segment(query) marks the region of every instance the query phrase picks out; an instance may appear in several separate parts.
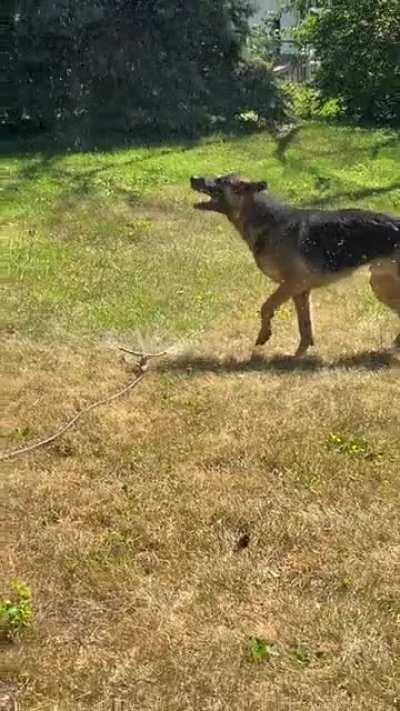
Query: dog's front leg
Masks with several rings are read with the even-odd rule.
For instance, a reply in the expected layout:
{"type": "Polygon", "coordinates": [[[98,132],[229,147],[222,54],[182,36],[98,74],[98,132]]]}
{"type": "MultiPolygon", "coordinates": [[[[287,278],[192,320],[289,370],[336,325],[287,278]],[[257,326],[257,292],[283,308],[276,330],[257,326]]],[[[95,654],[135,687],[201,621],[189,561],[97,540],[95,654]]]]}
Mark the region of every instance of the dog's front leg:
{"type": "Polygon", "coordinates": [[[272,334],[271,325],[272,318],[276,310],[284,303],[293,296],[292,290],[287,283],[282,283],[274,293],[266,300],[261,309],[261,328],[256,342],[256,346],[260,346],[265,344],[268,341],[272,334]]]}
{"type": "Polygon", "coordinates": [[[310,307],[310,291],[306,291],[293,297],[296,310],[300,335],[300,342],[295,355],[298,357],[304,355],[310,346],[314,345],[310,307]]]}

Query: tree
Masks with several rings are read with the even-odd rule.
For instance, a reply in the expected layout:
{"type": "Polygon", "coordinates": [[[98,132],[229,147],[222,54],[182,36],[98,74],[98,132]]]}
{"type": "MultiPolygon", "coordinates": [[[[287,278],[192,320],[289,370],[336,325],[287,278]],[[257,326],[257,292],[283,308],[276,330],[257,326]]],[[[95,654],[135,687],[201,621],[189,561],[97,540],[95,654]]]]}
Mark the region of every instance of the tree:
{"type": "Polygon", "coordinates": [[[59,121],[126,130],[159,132],[166,131],[193,132],[213,123],[233,120],[242,110],[278,112],[278,95],[268,69],[250,65],[242,59],[242,49],[249,31],[248,20],[251,10],[250,0],[159,0],[152,2],[145,0],[77,0],[20,0],[18,20],[15,24],[16,74],[18,78],[19,120],[24,116],[33,124],[53,128],[59,121]]]}
{"type": "Polygon", "coordinates": [[[399,0],[359,0],[352,2],[345,0],[332,0],[320,15],[307,16],[297,35],[301,42],[313,44],[321,66],[315,79],[324,96],[329,98],[336,97],[340,99],[348,116],[356,120],[379,122],[398,122],[400,118],[400,5],[399,0]]]}

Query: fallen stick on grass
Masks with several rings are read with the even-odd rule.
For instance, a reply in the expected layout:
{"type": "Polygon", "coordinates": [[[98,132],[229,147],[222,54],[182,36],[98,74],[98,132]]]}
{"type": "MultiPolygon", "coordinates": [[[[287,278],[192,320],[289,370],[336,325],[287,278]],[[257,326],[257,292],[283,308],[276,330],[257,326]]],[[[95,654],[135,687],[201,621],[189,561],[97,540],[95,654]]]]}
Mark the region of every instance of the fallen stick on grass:
{"type": "Polygon", "coordinates": [[[8,460],[20,455],[28,453],[51,443],[60,437],[68,430],[84,415],[98,407],[112,402],[137,387],[146,375],[149,360],[165,356],[167,352],[155,354],[148,354],[129,350],[121,347],[120,350],[132,354],[139,358],[137,366],[139,371],[139,375],[121,390],[105,398],[95,402],[80,411],[56,432],[44,439],[32,444],[19,449],[13,450],[0,455],[0,461],[8,460]]]}

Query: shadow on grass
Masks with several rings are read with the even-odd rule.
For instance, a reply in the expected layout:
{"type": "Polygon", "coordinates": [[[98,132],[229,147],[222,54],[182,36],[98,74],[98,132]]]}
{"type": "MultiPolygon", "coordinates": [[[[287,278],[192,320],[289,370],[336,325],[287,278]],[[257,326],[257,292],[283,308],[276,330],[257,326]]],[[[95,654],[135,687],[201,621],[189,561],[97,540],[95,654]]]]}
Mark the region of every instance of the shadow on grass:
{"type": "Polygon", "coordinates": [[[286,152],[298,134],[304,127],[303,125],[298,125],[290,128],[289,131],[282,135],[275,136],[276,144],[276,148],[274,154],[275,158],[280,162],[284,164],[287,162],[286,156],[286,152]]]}
{"type": "Polygon", "coordinates": [[[212,142],[217,133],[219,142],[223,138],[229,140],[238,139],[258,133],[265,133],[267,127],[252,123],[234,121],[219,125],[217,130],[213,125],[197,130],[180,132],[176,131],[155,131],[143,132],[130,130],[122,131],[111,130],[99,132],[76,128],[73,132],[68,126],[65,131],[59,130],[57,135],[47,132],[19,132],[5,129],[0,142],[1,156],[12,158],[26,158],[33,154],[51,157],[63,155],[67,153],[71,155],[75,154],[103,152],[111,153],[127,149],[137,149],[144,148],[156,150],[168,146],[167,152],[178,150],[183,147],[189,150],[197,145],[202,141],[212,142]]]}
{"type": "MultiPolygon", "coordinates": [[[[112,177],[113,172],[138,167],[138,172],[142,168],[150,187],[157,182],[157,176],[152,174],[152,161],[157,161],[171,154],[178,155],[191,150],[199,144],[200,139],[207,138],[207,144],[219,143],[223,140],[240,140],[246,136],[266,131],[275,141],[274,158],[283,164],[287,162],[286,152],[301,133],[302,129],[307,129],[307,124],[299,124],[282,133],[278,127],[260,128],[243,126],[223,131],[217,136],[206,132],[192,137],[173,135],[155,138],[151,137],[107,136],[104,140],[93,137],[85,144],[68,147],[66,142],[57,142],[48,134],[29,138],[9,138],[1,142],[2,156],[17,158],[33,158],[14,173],[8,183],[3,183],[2,194],[3,200],[12,202],[21,195],[25,187],[45,177],[62,187],[54,212],[63,211],[63,201],[89,196],[96,191],[96,179],[104,175],[112,177]],[[101,165],[77,169],[77,165],[65,168],[60,162],[62,156],[99,150],[116,150],[122,148],[148,149],[147,155],[128,156],[123,160],[111,160],[101,165]]],[[[320,174],[313,166],[307,166],[307,153],[304,157],[304,170],[314,175],[317,197],[304,202],[304,206],[324,208],[345,201],[356,201],[370,197],[384,195],[400,188],[400,181],[396,180],[386,186],[369,186],[356,190],[347,190],[338,183],[335,188],[332,176],[320,174]]],[[[129,206],[137,206],[144,181],[139,181],[136,187],[134,179],[130,190],[117,184],[112,179],[112,191],[129,206]]],[[[372,160],[377,157],[380,149],[397,145],[399,138],[390,136],[372,146],[357,148],[350,152],[358,153],[369,152],[372,160]]],[[[330,153],[338,153],[336,148],[330,153]]]]}
{"type": "MultiPolygon", "coordinates": [[[[271,132],[275,140],[276,146],[274,156],[283,165],[289,162],[286,153],[303,129],[307,129],[308,123],[300,123],[300,124],[292,126],[286,131],[282,133],[271,132]]],[[[398,147],[400,140],[398,134],[384,139],[370,146],[358,146],[353,149],[346,148],[346,157],[353,156],[360,157],[366,153],[369,160],[376,160],[379,156],[380,151],[389,148],[398,147]]],[[[325,150],[318,148],[318,157],[325,156],[335,156],[338,152],[338,148],[333,146],[333,149],[325,150]]],[[[332,124],[341,127],[354,128],[354,124],[342,122],[338,124],[332,124]]],[[[306,158],[314,158],[314,155],[308,156],[307,154],[306,158]]],[[[377,126],[371,126],[370,129],[374,130],[377,126]]]]}
{"type": "MultiPolygon", "coordinates": [[[[396,181],[386,186],[378,187],[374,187],[372,186],[357,190],[341,191],[321,197],[306,202],[309,207],[319,207],[321,208],[341,200],[358,200],[378,195],[383,195],[400,189],[400,181],[396,181]]],[[[325,179],[328,183],[330,179],[325,179]]],[[[319,179],[324,181],[323,177],[319,179]]]]}
{"type": "MultiPolygon", "coordinates": [[[[82,145],[69,145],[65,142],[58,142],[50,135],[10,138],[0,141],[0,148],[3,159],[9,158],[31,160],[14,173],[11,180],[3,183],[2,196],[4,200],[12,199],[27,185],[44,177],[65,186],[65,194],[70,198],[76,196],[89,196],[94,190],[94,180],[104,174],[112,174],[114,170],[120,171],[137,166],[139,170],[143,166],[146,172],[146,165],[155,162],[169,155],[177,156],[194,149],[202,139],[207,139],[207,145],[219,144],[224,140],[229,141],[238,140],[265,130],[258,127],[239,126],[234,129],[230,127],[216,135],[210,131],[191,136],[173,134],[168,136],[156,138],[152,136],[134,137],[125,136],[119,140],[102,140],[94,137],[82,145]],[[129,156],[126,160],[111,160],[97,166],[78,170],[76,166],[70,169],[60,166],[60,159],[78,154],[93,153],[106,151],[111,153],[125,148],[149,151],[146,155],[129,156]]],[[[135,185],[130,192],[114,185],[112,189],[130,204],[136,203],[138,196],[135,192],[135,185]]],[[[150,175],[149,182],[156,179],[150,175]]]]}
{"type": "Polygon", "coordinates": [[[364,369],[370,371],[377,371],[391,367],[400,367],[400,360],[393,351],[364,351],[357,354],[346,356],[342,356],[330,362],[326,362],[317,356],[306,356],[298,359],[293,356],[273,356],[269,358],[258,355],[252,355],[248,360],[238,360],[232,357],[221,360],[215,357],[209,356],[184,355],[173,360],[169,360],[159,366],[158,370],[172,372],[183,372],[187,375],[194,375],[200,373],[215,373],[219,374],[248,373],[256,372],[263,373],[286,374],[296,372],[310,374],[322,371],[357,370],[364,369]]]}
{"type": "Polygon", "coordinates": [[[103,173],[111,172],[115,169],[121,169],[155,160],[170,154],[184,153],[192,149],[193,144],[179,146],[172,146],[144,156],[138,156],[125,161],[118,161],[106,163],[98,167],[80,171],[64,169],[60,168],[56,161],[62,156],[60,152],[54,154],[46,152],[40,153],[38,159],[33,163],[22,167],[11,181],[3,187],[3,197],[7,197],[10,194],[19,190],[22,181],[32,181],[39,178],[44,175],[50,179],[63,180],[67,180],[71,188],[70,193],[86,194],[90,192],[92,179],[103,173]]]}

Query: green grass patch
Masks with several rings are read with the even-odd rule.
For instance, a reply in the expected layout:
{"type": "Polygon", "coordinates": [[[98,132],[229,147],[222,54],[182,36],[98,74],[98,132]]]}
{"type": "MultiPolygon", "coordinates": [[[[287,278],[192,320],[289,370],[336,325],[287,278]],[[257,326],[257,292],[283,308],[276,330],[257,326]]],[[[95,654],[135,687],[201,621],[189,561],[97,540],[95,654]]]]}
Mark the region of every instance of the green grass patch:
{"type": "Polygon", "coordinates": [[[1,321],[10,330],[37,337],[100,335],[110,331],[148,333],[170,339],[197,333],[219,320],[227,310],[243,310],[243,300],[252,314],[268,288],[257,273],[244,247],[230,237],[224,220],[214,215],[200,215],[192,209],[193,196],[188,183],[190,174],[237,172],[256,178],[267,178],[271,191],[297,204],[354,205],[395,211],[400,203],[400,181],[398,177],[400,142],[398,133],[311,124],[300,129],[287,142],[278,142],[266,132],[239,138],[216,137],[197,143],[150,148],[138,147],[101,153],[22,153],[3,159],[2,222],[0,237],[0,260],[4,271],[1,321]]]}
{"type": "Polygon", "coordinates": [[[14,580],[10,585],[12,593],[10,598],[0,599],[0,639],[11,641],[25,628],[29,626],[33,615],[32,606],[32,597],[30,588],[24,583],[18,580],[14,580]]]}
{"type": "Polygon", "coordinates": [[[380,454],[373,451],[368,442],[364,437],[360,437],[348,436],[344,434],[335,432],[332,432],[328,435],[326,443],[328,450],[341,454],[343,454],[354,457],[361,457],[367,460],[375,460],[380,454]]]}
{"type": "Polygon", "coordinates": [[[274,657],[280,656],[276,646],[276,645],[258,637],[250,637],[247,644],[248,658],[253,663],[269,662],[274,657]]]}

